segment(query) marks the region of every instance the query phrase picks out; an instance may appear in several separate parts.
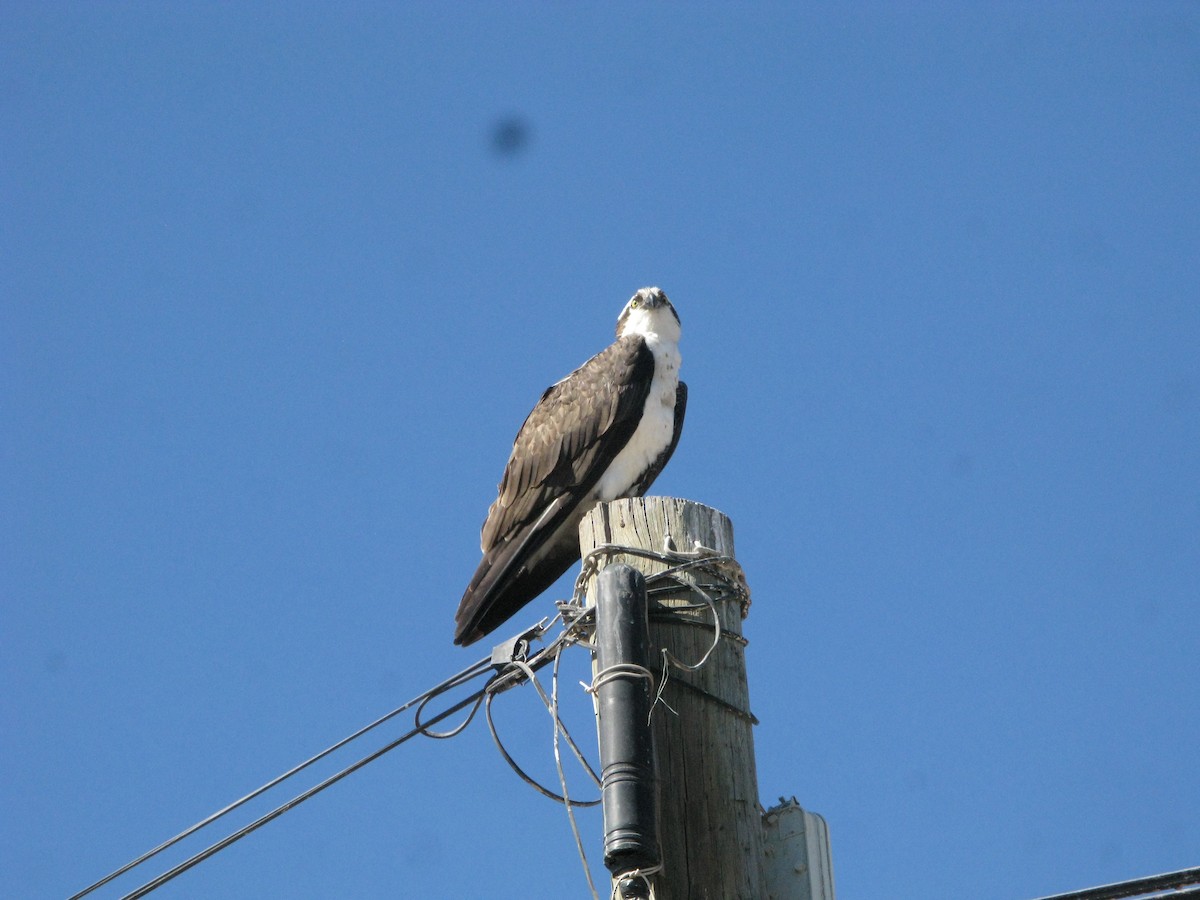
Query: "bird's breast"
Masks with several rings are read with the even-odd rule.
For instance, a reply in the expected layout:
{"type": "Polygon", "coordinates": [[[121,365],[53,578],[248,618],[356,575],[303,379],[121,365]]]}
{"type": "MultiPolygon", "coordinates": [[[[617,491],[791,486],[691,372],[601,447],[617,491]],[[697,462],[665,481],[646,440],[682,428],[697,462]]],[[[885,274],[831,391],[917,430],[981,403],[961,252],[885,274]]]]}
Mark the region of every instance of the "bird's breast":
{"type": "Polygon", "coordinates": [[[671,443],[674,429],[674,410],[676,399],[680,359],[677,346],[647,342],[655,356],[655,372],[639,423],[632,437],[615,458],[597,484],[595,491],[596,499],[606,501],[624,497],[650,466],[671,443]]]}

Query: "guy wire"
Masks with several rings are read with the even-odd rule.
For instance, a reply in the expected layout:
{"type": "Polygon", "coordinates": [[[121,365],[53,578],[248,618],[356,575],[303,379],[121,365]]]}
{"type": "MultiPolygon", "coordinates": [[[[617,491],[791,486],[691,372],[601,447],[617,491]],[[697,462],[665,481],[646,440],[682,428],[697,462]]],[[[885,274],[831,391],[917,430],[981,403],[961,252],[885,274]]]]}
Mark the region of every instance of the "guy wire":
{"type": "MultiPolygon", "coordinates": [[[[407,710],[418,704],[422,704],[431,698],[470,681],[487,671],[490,666],[490,657],[485,657],[420,695],[387,713],[233,802],[196,823],[136,858],[70,897],[69,900],[79,900],[118,877],[138,866],[275,787],[336,751],[407,710]]],[[[462,707],[458,706],[424,724],[433,724],[462,707]]]]}

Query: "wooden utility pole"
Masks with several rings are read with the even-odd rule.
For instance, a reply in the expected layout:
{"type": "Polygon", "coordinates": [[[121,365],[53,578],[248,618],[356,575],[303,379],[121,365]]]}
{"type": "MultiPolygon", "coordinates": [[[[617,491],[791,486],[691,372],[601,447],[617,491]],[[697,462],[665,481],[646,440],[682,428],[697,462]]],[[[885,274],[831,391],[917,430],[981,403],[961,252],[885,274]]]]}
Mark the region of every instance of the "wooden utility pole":
{"type": "MultiPolygon", "coordinates": [[[[742,631],[742,600],[725,592],[715,605],[723,635],[714,648],[713,608],[695,591],[678,587],[667,589],[653,581],[654,574],[665,571],[671,564],[633,554],[607,554],[601,563],[622,562],[641,570],[650,582],[650,643],[656,686],[661,678],[662,650],[686,664],[696,663],[712,650],[704,665],[692,671],[671,666],[662,698],[670,709],[661,704],[653,711],[662,871],[651,878],[654,900],[726,900],[768,897],[763,874],[764,840],[756,773],[742,631]]],[[[735,555],[730,520],[717,510],[681,499],[653,497],[603,502],[584,518],[580,528],[581,550],[585,558],[599,545],[610,544],[662,552],[668,534],[678,551],[690,552],[697,544],[725,557],[735,555]]],[[[595,578],[588,590],[588,603],[595,603],[595,578]]]]}

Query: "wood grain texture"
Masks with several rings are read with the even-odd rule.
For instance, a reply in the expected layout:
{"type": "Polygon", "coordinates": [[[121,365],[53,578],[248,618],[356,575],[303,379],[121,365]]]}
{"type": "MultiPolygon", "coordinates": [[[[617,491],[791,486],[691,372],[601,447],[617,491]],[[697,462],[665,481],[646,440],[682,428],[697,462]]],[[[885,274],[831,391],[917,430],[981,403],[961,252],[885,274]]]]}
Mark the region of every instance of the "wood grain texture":
{"type": "MultiPolygon", "coordinates": [[[[743,645],[725,638],[699,671],[683,671],[672,667],[663,697],[678,715],[660,706],[653,713],[663,871],[652,879],[654,900],[730,900],[765,897],[761,868],[763,841],[751,722],[711,698],[680,685],[683,680],[739,710],[750,710],[743,645]]],[[[734,556],[732,524],[723,513],[700,504],[675,498],[646,497],[619,500],[598,505],[580,524],[580,548],[584,556],[603,543],[662,550],[668,533],[680,550],[689,550],[696,541],[724,555],[734,556]]],[[[661,648],[688,663],[700,660],[712,644],[712,612],[698,594],[680,589],[672,594],[652,594],[650,636],[657,681],[661,668],[661,648]],[[676,621],[655,620],[654,604],[672,608],[676,621]],[[679,609],[700,604],[700,610],[679,609]],[[710,627],[686,624],[688,619],[710,627]]],[[[742,632],[741,604],[734,599],[717,603],[723,631],[740,636],[742,632]]],[[[604,562],[626,562],[650,577],[668,567],[663,563],[631,555],[615,554],[604,562]]],[[[588,603],[594,603],[594,586],[589,584],[588,603]]]]}

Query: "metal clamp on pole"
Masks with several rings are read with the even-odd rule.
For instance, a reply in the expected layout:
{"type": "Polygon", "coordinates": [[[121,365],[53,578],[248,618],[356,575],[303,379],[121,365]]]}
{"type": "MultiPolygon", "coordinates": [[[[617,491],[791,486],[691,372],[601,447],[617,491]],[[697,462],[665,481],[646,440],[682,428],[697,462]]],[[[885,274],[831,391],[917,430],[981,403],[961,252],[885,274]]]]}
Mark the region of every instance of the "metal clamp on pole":
{"type": "Polygon", "coordinates": [[[491,665],[499,671],[503,671],[513,661],[527,661],[533,642],[539,639],[545,631],[547,619],[544,619],[517,635],[494,646],[491,657],[491,665]]]}
{"type": "Polygon", "coordinates": [[[650,670],[646,589],[643,574],[626,564],[610,564],[597,577],[596,672],[593,683],[597,705],[601,768],[604,830],[604,863],[617,881],[623,898],[648,897],[646,878],[621,876],[656,869],[661,861],[656,821],[654,756],[649,717],[653,695],[653,676],[650,670]]]}

